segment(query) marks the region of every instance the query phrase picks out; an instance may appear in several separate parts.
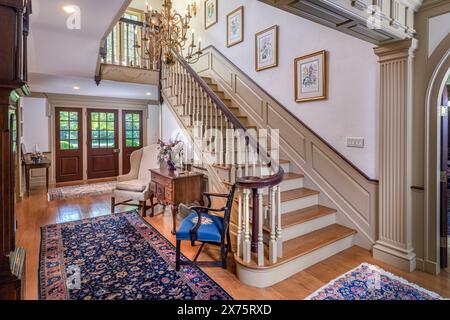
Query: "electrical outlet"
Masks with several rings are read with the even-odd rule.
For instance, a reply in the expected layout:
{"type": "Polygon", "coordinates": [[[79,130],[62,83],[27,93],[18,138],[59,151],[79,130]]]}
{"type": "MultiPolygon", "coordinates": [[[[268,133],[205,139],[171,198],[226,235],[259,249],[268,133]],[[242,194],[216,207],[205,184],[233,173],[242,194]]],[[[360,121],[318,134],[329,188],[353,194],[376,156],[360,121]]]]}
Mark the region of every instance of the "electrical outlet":
{"type": "Polygon", "coordinates": [[[354,137],[348,137],[347,140],[347,147],[356,148],[364,148],[365,144],[365,142],[364,138],[354,137]]]}

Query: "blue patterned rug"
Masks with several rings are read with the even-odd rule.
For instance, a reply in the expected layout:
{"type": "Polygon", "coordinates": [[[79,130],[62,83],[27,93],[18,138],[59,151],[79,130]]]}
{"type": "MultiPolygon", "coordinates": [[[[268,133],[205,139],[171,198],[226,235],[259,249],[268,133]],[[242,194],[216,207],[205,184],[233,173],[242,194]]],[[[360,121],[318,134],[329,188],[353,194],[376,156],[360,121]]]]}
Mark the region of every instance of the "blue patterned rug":
{"type": "Polygon", "coordinates": [[[305,299],[308,300],[444,300],[441,296],[411,283],[404,279],[387,272],[380,268],[369,264],[363,263],[363,264],[327,284],[305,299]]]}
{"type": "Polygon", "coordinates": [[[232,300],[230,295],[197,266],[184,266],[180,272],[175,271],[175,247],[153,227],[144,220],[135,210],[131,212],[116,214],[68,223],[46,226],[41,229],[41,245],[39,279],[39,291],[40,299],[53,300],[232,300]]]}

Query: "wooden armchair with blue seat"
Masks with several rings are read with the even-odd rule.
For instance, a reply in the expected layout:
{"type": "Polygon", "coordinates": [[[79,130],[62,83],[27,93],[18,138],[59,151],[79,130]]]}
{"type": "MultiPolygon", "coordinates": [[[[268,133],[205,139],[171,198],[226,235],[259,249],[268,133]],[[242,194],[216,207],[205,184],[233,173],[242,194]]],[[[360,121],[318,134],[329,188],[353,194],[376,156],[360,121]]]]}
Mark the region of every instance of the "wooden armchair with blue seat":
{"type": "Polygon", "coordinates": [[[235,190],[234,184],[228,194],[203,193],[208,201],[207,207],[197,206],[187,208],[191,213],[183,220],[176,234],[176,270],[180,271],[180,265],[193,264],[218,267],[227,268],[227,255],[232,251],[231,246],[231,241],[229,225],[235,190]],[[208,261],[196,262],[205,245],[210,244],[220,246],[221,257],[221,261],[208,261]],[[196,241],[202,242],[201,246],[194,259],[193,262],[187,261],[181,261],[181,241],[190,241],[194,247],[196,241]],[[226,199],[226,205],[219,209],[210,208],[212,204],[211,197],[226,199]],[[223,216],[218,215],[223,212],[223,216]]]}

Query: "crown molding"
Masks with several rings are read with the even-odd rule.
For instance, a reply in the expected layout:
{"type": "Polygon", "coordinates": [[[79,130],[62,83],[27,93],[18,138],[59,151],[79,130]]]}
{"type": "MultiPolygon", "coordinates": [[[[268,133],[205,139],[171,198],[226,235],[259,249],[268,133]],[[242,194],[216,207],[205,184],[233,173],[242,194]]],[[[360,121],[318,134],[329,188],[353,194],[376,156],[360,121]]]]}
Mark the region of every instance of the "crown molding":
{"type": "Polygon", "coordinates": [[[85,106],[103,104],[109,104],[117,106],[120,105],[126,107],[126,106],[131,107],[129,106],[141,107],[151,105],[160,104],[155,100],[132,99],[107,97],[91,96],[76,95],[68,94],[59,94],[39,92],[34,92],[30,97],[42,98],[46,98],[53,104],[62,103],[66,104],[71,103],[85,106]]]}

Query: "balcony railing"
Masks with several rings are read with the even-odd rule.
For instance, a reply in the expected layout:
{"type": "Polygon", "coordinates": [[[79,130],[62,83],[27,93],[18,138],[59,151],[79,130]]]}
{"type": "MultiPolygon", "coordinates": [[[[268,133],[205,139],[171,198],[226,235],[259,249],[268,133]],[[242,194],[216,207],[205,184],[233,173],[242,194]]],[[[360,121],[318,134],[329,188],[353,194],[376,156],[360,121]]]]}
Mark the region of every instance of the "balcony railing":
{"type": "Polygon", "coordinates": [[[101,50],[102,63],[106,64],[146,69],[151,70],[159,70],[159,55],[160,47],[156,38],[146,39],[144,31],[144,26],[142,22],[125,18],[121,18],[106,39],[103,47],[101,50]]]}

